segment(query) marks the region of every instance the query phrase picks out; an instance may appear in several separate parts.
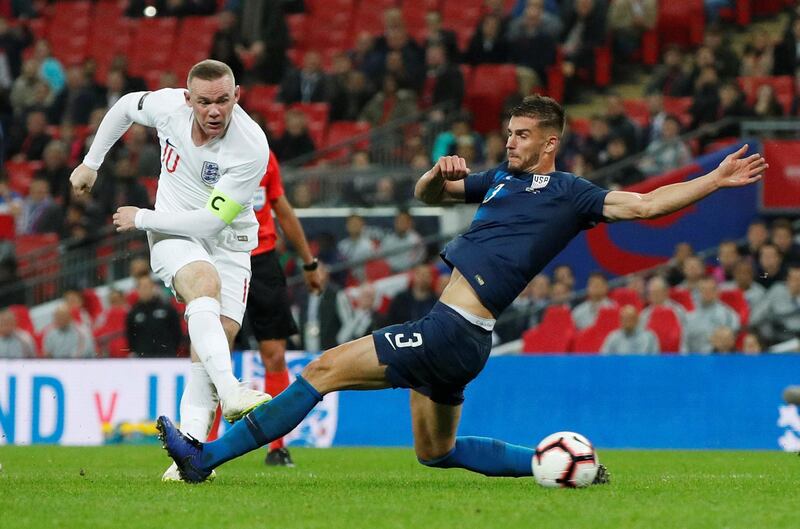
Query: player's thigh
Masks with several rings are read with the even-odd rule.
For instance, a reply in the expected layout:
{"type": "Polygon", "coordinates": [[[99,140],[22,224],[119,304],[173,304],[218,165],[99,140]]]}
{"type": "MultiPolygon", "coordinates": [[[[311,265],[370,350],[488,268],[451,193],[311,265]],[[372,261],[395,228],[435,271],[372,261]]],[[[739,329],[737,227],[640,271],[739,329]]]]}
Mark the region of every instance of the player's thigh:
{"type": "Polygon", "coordinates": [[[234,321],[241,327],[245,312],[251,277],[250,258],[249,252],[237,252],[225,249],[216,248],[212,256],[217,271],[221,281],[220,295],[221,309],[221,315],[234,321]]]}
{"type": "Polygon", "coordinates": [[[452,450],[455,445],[457,430],[460,419],[462,406],[437,403],[421,393],[412,390],[410,399],[415,452],[418,458],[425,460],[432,460],[443,456],[452,450]]]}
{"type": "Polygon", "coordinates": [[[220,280],[208,250],[199,241],[184,237],[164,235],[150,232],[148,236],[151,256],[151,267],[156,275],[167,287],[172,289],[178,299],[187,303],[192,300],[202,296],[219,298],[219,292],[220,280]]]}
{"type": "Polygon", "coordinates": [[[385,377],[386,366],[379,363],[372,336],[366,336],[325,351],[321,356],[311,362],[303,371],[303,377],[323,395],[335,391],[350,389],[359,389],[363,390],[387,388],[391,386],[385,377]]]}

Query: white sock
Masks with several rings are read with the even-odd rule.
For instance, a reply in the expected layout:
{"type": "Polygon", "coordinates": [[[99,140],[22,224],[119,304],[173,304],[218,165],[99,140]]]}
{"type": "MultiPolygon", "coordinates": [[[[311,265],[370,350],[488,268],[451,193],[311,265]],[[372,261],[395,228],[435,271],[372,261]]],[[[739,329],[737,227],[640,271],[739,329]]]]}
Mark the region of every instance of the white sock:
{"type": "Polygon", "coordinates": [[[191,342],[207,373],[216,388],[219,398],[224,402],[236,394],[239,389],[239,381],[233,376],[229,345],[220,318],[220,305],[218,301],[210,297],[200,297],[188,302],[185,313],[191,342]]]}
{"type": "Polygon", "coordinates": [[[206,441],[211,427],[213,423],[218,403],[217,393],[211,380],[202,363],[192,362],[189,377],[180,402],[181,430],[202,442],[206,441]]]}

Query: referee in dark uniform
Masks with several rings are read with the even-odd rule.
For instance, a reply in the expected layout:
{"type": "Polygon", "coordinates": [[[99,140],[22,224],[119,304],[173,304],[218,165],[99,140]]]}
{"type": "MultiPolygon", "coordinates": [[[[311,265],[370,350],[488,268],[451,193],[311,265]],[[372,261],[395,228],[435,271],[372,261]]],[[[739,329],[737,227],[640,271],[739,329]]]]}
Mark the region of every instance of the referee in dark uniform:
{"type": "MultiPolygon", "coordinates": [[[[321,290],[321,280],[316,259],[311,252],[301,225],[285,195],[275,154],[271,154],[266,172],[254,196],[254,208],[259,224],[259,245],[251,254],[252,275],[247,304],[247,314],[253,333],[259,344],[259,351],[265,367],[265,391],[274,396],[282,392],[289,384],[289,376],[285,359],[286,342],[288,337],[299,332],[291,312],[286,280],[274,247],[277,237],[272,211],[285,235],[292,244],[303,262],[303,273],[306,284],[313,293],[321,290]]],[[[280,466],[294,466],[281,437],[269,445],[265,463],[269,465],[280,466]]]]}

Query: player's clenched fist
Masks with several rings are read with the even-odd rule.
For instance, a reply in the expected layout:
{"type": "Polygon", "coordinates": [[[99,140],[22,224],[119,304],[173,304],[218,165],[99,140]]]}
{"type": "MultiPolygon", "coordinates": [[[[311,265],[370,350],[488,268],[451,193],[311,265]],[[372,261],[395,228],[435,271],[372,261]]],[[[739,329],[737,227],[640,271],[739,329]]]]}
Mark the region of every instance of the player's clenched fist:
{"type": "Polygon", "coordinates": [[[70,177],[70,181],[73,187],[75,194],[79,196],[91,191],[97,177],[97,171],[91,169],[83,164],[81,164],[74,169],[70,177]]]}
{"type": "Polygon", "coordinates": [[[457,181],[466,178],[470,171],[464,158],[457,156],[442,156],[438,161],[434,167],[434,171],[438,171],[446,180],[457,181]]]}
{"type": "Polygon", "coordinates": [[[140,208],[132,206],[123,206],[118,208],[117,212],[113,216],[113,222],[117,232],[131,231],[136,229],[135,222],[136,213],[138,212],[140,208]]]}

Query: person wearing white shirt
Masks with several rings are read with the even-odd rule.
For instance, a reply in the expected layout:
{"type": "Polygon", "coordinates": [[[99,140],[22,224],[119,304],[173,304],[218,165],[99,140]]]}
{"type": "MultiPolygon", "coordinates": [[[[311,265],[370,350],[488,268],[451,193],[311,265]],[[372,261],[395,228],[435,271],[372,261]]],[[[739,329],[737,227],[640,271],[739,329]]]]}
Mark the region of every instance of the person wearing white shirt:
{"type": "Polygon", "coordinates": [[[713,349],[711,337],[716,329],[724,326],[736,333],[740,326],[740,319],[737,313],[726,304],[719,301],[716,281],[710,277],[704,277],[698,283],[699,299],[694,310],[690,312],[685,330],[685,352],[692,353],[711,353],[713,349]]]}
{"type": "MultiPolygon", "coordinates": [[[[240,90],[229,67],[220,61],[204,60],[193,66],[189,72],[186,89],[163,89],[152,92],[134,92],[121,97],[103,118],[87,155],[70,177],[75,193],[80,194],[90,191],[97,177],[97,171],[108,151],[133,123],[156,128],[161,146],[161,171],[154,210],[127,206],[120,207],[112,218],[118,231],[147,230],[151,253],[151,266],[156,274],[186,305],[185,315],[192,344],[192,368],[181,403],[181,422],[196,439],[206,439],[219,400],[226,420],[233,422],[271,398],[266,394],[241,386],[231,370],[230,348],[242,322],[250,277],[250,251],[256,246],[258,226],[253,209],[253,196],[267,167],[269,148],[265,134],[238,104],[240,90]]],[[[163,478],[177,478],[177,470],[172,468],[163,478]]]]}
{"type": "Polygon", "coordinates": [[[631,305],[625,305],[620,312],[620,328],[611,332],[606,338],[601,348],[601,354],[606,355],[655,355],[660,353],[659,343],[655,334],[650,329],[639,328],[639,315],[637,309],[631,305]]]}

